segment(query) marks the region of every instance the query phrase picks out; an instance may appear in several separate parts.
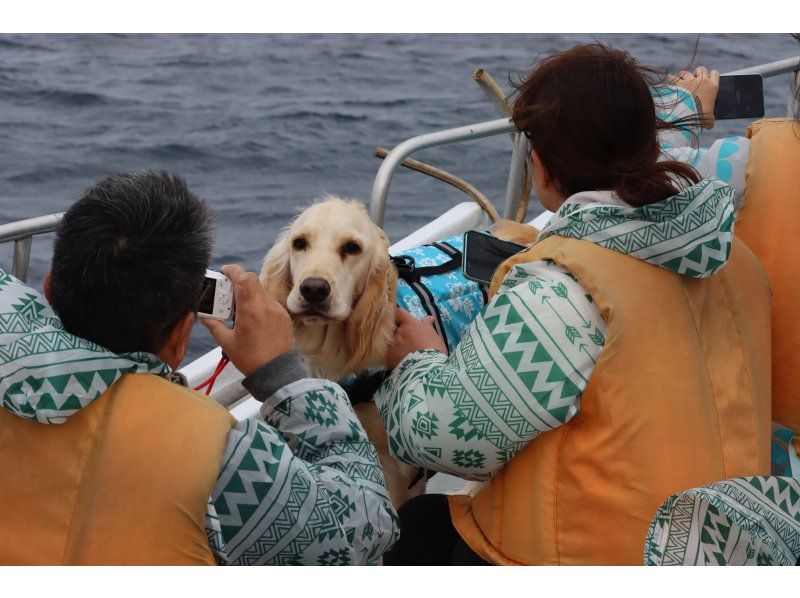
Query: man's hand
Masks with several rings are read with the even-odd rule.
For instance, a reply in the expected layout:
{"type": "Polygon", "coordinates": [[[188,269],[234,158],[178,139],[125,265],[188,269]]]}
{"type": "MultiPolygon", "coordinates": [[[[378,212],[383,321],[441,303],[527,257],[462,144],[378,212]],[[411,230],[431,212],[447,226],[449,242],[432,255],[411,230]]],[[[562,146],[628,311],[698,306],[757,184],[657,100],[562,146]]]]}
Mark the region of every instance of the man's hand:
{"type": "Polygon", "coordinates": [[[201,320],[238,370],[247,376],[272,359],[291,350],[293,345],[292,327],[290,317],[286,310],[266,293],[255,274],[246,272],[240,265],[229,265],[222,268],[222,272],[232,281],[236,311],[234,328],[228,328],[222,321],[205,318],[201,320]]]}
{"type": "Polygon", "coordinates": [[[397,326],[392,344],[386,354],[387,368],[394,369],[408,354],[425,349],[434,349],[448,355],[446,344],[433,327],[434,318],[429,316],[420,322],[405,310],[398,306],[395,319],[397,326]]]}
{"type": "Polygon", "coordinates": [[[719,88],[719,84],[720,76],[718,70],[713,70],[709,73],[708,69],[704,66],[700,66],[695,69],[694,74],[688,71],[684,71],[678,76],[673,79],[673,84],[690,92],[698,99],[700,104],[699,108],[700,114],[698,114],[701,120],[701,127],[708,129],[712,129],[715,121],[714,116],[714,108],[719,88]]]}

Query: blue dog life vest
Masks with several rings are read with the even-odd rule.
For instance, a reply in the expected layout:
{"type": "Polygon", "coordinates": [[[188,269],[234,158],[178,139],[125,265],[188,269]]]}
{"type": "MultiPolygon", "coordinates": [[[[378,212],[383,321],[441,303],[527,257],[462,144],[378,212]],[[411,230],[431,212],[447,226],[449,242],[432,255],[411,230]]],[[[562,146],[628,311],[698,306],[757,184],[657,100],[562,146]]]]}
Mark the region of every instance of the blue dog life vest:
{"type": "MultiPolygon", "coordinates": [[[[476,318],[487,301],[487,291],[479,284],[466,278],[461,270],[464,236],[460,235],[408,250],[391,258],[398,270],[396,303],[420,320],[427,316],[433,316],[436,331],[446,342],[449,352],[455,348],[470,325],[476,318]]],[[[382,370],[375,370],[359,376],[352,375],[340,382],[352,404],[370,400],[389,372],[382,370]]],[[[419,479],[415,479],[409,487],[413,486],[419,479]]]]}
{"type": "Polygon", "coordinates": [[[488,300],[486,290],[479,284],[466,278],[461,270],[464,235],[457,235],[444,240],[404,251],[401,255],[392,258],[398,270],[397,304],[420,320],[427,316],[433,316],[436,330],[446,342],[449,351],[453,350],[488,300]]]}

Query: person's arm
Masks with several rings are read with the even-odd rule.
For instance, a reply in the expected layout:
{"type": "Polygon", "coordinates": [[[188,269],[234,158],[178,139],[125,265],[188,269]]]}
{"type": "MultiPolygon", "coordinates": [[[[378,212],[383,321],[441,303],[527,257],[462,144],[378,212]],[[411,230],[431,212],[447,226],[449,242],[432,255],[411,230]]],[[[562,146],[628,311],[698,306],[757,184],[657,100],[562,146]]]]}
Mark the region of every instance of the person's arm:
{"type": "Polygon", "coordinates": [[[693,73],[685,71],[673,80],[674,85],[654,88],[652,92],[658,117],[664,122],[676,124],[676,128],[659,131],[659,140],[663,159],[685,162],[693,166],[704,179],[714,177],[732,186],[736,191],[734,200],[736,208],[740,207],[744,192],[744,175],[749,153],[749,139],[737,136],[716,140],[707,148],[698,147],[700,125],[710,130],[714,124],[714,107],[719,87],[719,73],[699,66],[693,73]]]}
{"type": "Polygon", "coordinates": [[[375,562],[397,539],[399,531],[377,456],[341,387],[328,381],[308,378],[302,360],[291,348],[291,327],[287,313],[266,295],[254,275],[229,268],[222,270],[233,280],[237,306],[236,327],[232,330],[217,322],[205,322],[238,369],[247,375],[243,384],[263,405],[260,416],[239,422],[230,432],[218,479],[208,505],[206,525],[210,545],[218,561],[227,564],[356,564],[375,562]]]}
{"type": "Polygon", "coordinates": [[[450,356],[436,349],[424,323],[402,315],[389,360],[400,362],[375,396],[388,432],[392,453],[403,461],[470,479],[487,480],[539,435],[568,422],[578,411],[581,396],[605,341],[606,323],[586,291],[568,271],[550,262],[541,261],[515,266],[508,275],[501,290],[483,310],[450,356]]]}
{"type": "Polygon", "coordinates": [[[700,109],[695,96],[688,91],[676,85],[665,85],[651,88],[651,94],[653,98],[657,116],[659,120],[670,125],[670,128],[658,130],[658,141],[662,150],[677,147],[696,148],[699,143],[701,117],[699,113],[700,109]]]}

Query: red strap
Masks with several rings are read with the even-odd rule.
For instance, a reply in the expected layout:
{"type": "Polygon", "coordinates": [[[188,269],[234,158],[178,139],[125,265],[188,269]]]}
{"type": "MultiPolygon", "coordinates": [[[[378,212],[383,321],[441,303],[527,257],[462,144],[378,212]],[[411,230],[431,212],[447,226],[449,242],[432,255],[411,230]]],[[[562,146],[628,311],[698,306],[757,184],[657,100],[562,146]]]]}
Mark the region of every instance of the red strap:
{"type": "Polygon", "coordinates": [[[194,388],[194,390],[199,391],[206,387],[205,394],[209,396],[217,378],[221,373],[229,362],[230,361],[226,356],[222,356],[214,372],[209,378],[194,388]]]}

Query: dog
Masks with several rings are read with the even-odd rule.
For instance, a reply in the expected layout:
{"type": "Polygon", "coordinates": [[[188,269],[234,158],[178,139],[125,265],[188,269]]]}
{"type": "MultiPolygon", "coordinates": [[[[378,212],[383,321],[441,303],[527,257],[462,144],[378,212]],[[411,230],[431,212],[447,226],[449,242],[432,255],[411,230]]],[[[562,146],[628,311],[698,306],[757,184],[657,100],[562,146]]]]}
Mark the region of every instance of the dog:
{"type": "Polygon", "coordinates": [[[349,375],[384,366],[384,357],[394,334],[397,273],[388,254],[389,241],[383,230],[372,222],[361,202],[326,195],[322,201],[314,204],[303,212],[282,232],[264,259],[260,280],[269,294],[285,307],[293,318],[296,348],[305,359],[312,375],[340,381],[349,375]]]}
{"type": "MultiPolygon", "coordinates": [[[[389,241],[382,229],[371,221],[362,203],[326,195],[322,200],[307,208],[282,231],[264,259],[260,279],[267,292],[286,308],[293,320],[295,347],[304,358],[313,376],[341,381],[350,375],[385,369],[385,355],[392,341],[395,328],[397,272],[389,256],[389,241]]],[[[419,468],[390,457],[386,430],[374,402],[358,402],[354,409],[379,455],[392,501],[396,508],[412,497],[424,493],[424,480],[417,481],[419,468]]],[[[538,231],[529,226],[510,222],[501,222],[494,226],[497,236],[518,242],[533,242],[538,231]]]]}
{"type": "MultiPolygon", "coordinates": [[[[385,367],[385,355],[394,334],[397,273],[388,253],[389,242],[383,230],[371,221],[363,205],[356,201],[326,195],[323,200],[309,207],[284,229],[264,259],[260,279],[267,292],[286,308],[293,320],[295,347],[305,360],[312,376],[341,380],[351,375],[385,367]]],[[[371,402],[358,402],[353,407],[369,438],[376,448],[393,505],[397,508],[409,499],[425,492],[424,479],[417,480],[419,468],[393,458],[390,454],[386,429],[375,404],[371,402]]]]}

